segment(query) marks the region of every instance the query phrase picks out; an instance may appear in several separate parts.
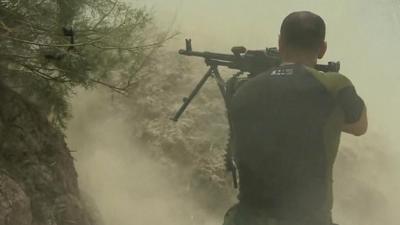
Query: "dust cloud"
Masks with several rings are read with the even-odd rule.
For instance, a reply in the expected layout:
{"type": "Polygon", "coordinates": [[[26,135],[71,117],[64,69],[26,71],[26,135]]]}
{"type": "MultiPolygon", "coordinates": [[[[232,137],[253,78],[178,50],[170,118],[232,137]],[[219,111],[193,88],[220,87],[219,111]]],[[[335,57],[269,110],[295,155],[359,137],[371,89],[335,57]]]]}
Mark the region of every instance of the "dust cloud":
{"type": "MultiPolygon", "coordinates": [[[[397,209],[400,205],[400,152],[398,148],[400,116],[400,75],[397,68],[400,49],[400,2],[391,0],[353,1],[340,0],[332,1],[325,0],[315,1],[297,0],[275,1],[251,0],[205,0],[201,1],[187,0],[148,0],[139,2],[154,8],[157,22],[168,27],[172,23],[182,33],[178,38],[168,44],[167,49],[176,50],[182,47],[184,37],[192,37],[194,49],[201,50],[227,52],[232,46],[243,45],[251,49],[276,46],[280,23],[285,16],[292,11],[309,10],[320,14],[326,21],[329,50],[323,62],[330,60],[340,60],[342,64],[341,72],[348,76],[354,83],[359,93],[366,101],[370,119],[370,130],[368,134],[359,138],[344,135],[336,165],[334,178],[335,198],[334,219],[341,225],[377,225],[381,224],[398,225],[400,220],[397,209]]],[[[138,150],[147,147],[135,142],[130,134],[131,128],[124,121],[124,113],[118,114],[112,108],[106,105],[112,104],[111,97],[102,92],[92,91],[79,91],[73,101],[74,117],[70,123],[67,135],[69,144],[76,151],[75,156],[82,189],[94,198],[107,224],[129,225],[134,224],[187,224],[194,219],[189,212],[201,211],[190,196],[180,196],[176,190],[185,184],[178,179],[169,179],[167,175],[175,171],[168,171],[138,150]]],[[[221,224],[222,215],[218,218],[210,218],[205,224],[221,224]]]]}
{"type": "Polygon", "coordinates": [[[77,98],[73,100],[75,118],[69,124],[67,139],[70,149],[75,150],[76,165],[79,176],[79,183],[83,193],[91,198],[97,206],[102,219],[106,225],[117,225],[157,224],[174,225],[201,224],[205,225],[219,223],[221,219],[204,215],[208,213],[196,204],[195,197],[181,194],[187,192],[187,180],[183,177],[176,178],[175,174],[182,175],[181,168],[168,168],[143,153],[151,147],[142,145],[133,138],[132,127],[127,122],[126,113],[115,111],[113,98],[109,90],[90,90],[92,91],[78,90],[77,98]]]}

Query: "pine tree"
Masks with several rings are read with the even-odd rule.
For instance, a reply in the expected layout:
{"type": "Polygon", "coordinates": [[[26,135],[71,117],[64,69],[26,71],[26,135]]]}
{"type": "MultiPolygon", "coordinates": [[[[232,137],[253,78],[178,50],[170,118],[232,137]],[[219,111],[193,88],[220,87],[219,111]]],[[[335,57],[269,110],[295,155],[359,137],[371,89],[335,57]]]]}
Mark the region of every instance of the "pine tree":
{"type": "Polygon", "coordinates": [[[165,35],[159,34],[149,35],[152,17],[145,8],[135,7],[126,3],[110,0],[33,0],[27,1],[5,0],[0,2],[0,81],[18,92],[37,105],[57,127],[64,127],[65,119],[69,116],[67,99],[75,87],[79,86],[88,88],[98,84],[106,86],[120,93],[124,93],[130,85],[133,79],[146,64],[148,56],[167,39],[165,35]]]}

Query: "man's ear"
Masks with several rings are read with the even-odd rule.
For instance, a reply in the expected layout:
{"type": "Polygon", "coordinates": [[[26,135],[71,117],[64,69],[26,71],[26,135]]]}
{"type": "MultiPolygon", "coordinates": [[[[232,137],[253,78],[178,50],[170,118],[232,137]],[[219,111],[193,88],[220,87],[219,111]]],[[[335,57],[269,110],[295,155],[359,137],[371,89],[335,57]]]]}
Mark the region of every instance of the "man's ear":
{"type": "Polygon", "coordinates": [[[325,54],[327,50],[327,43],[328,42],[324,41],[319,50],[318,55],[318,59],[322,59],[325,54]]]}
{"type": "Polygon", "coordinates": [[[278,40],[278,46],[279,44],[278,48],[279,52],[282,52],[283,48],[283,41],[281,39],[281,35],[279,35],[278,38],[279,42],[278,40]]]}

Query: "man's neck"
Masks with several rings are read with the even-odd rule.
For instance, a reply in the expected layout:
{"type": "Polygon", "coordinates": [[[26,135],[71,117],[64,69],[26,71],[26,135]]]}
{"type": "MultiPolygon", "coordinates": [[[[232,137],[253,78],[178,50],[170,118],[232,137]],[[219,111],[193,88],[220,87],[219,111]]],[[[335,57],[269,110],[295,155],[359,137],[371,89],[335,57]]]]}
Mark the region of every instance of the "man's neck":
{"type": "Polygon", "coordinates": [[[305,61],[301,61],[287,60],[283,60],[281,65],[295,64],[299,64],[307,66],[312,68],[316,66],[314,65],[318,64],[315,62],[305,61]]]}
{"type": "Polygon", "coordinates": [[[292,63],[305,65],[311,67],[315,67],[315,66],[317,63],[317,58],[315,55],[311,54],[297,53],[299,54],[293,53],[289,54],[283,54],[281,55],[282,59],[282,64],[288,64],[292,63]]]}

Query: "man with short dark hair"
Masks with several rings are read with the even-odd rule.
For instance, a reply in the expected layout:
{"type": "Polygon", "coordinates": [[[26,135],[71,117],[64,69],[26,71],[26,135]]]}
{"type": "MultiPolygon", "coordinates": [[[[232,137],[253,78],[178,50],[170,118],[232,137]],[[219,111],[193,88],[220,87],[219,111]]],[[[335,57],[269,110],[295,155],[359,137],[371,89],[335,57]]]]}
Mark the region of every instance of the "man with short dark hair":
{"type": "Polygon", "coordinates": [[[357,94],[354,87],[348,78],[338,73],[324,73],[314,69],[318,59],[323,57],[327,48],[325,40],[325,24],[321,17],[313,13],[303,11],[292,13],[285,18],[281,27],[279,42],[279,50],[283,62],[280,66],[264,72],[244,83],[233,96],[229,112],[233,142],[233,150],[240,177],[240,186],[239,203],[228,211],[225,217],[224,225],[332,225],[331,211],[332,207],[332,171],[342,131],[358,136],[364,134],[367,129],[366,107],[363,101],[357,94]]]}

